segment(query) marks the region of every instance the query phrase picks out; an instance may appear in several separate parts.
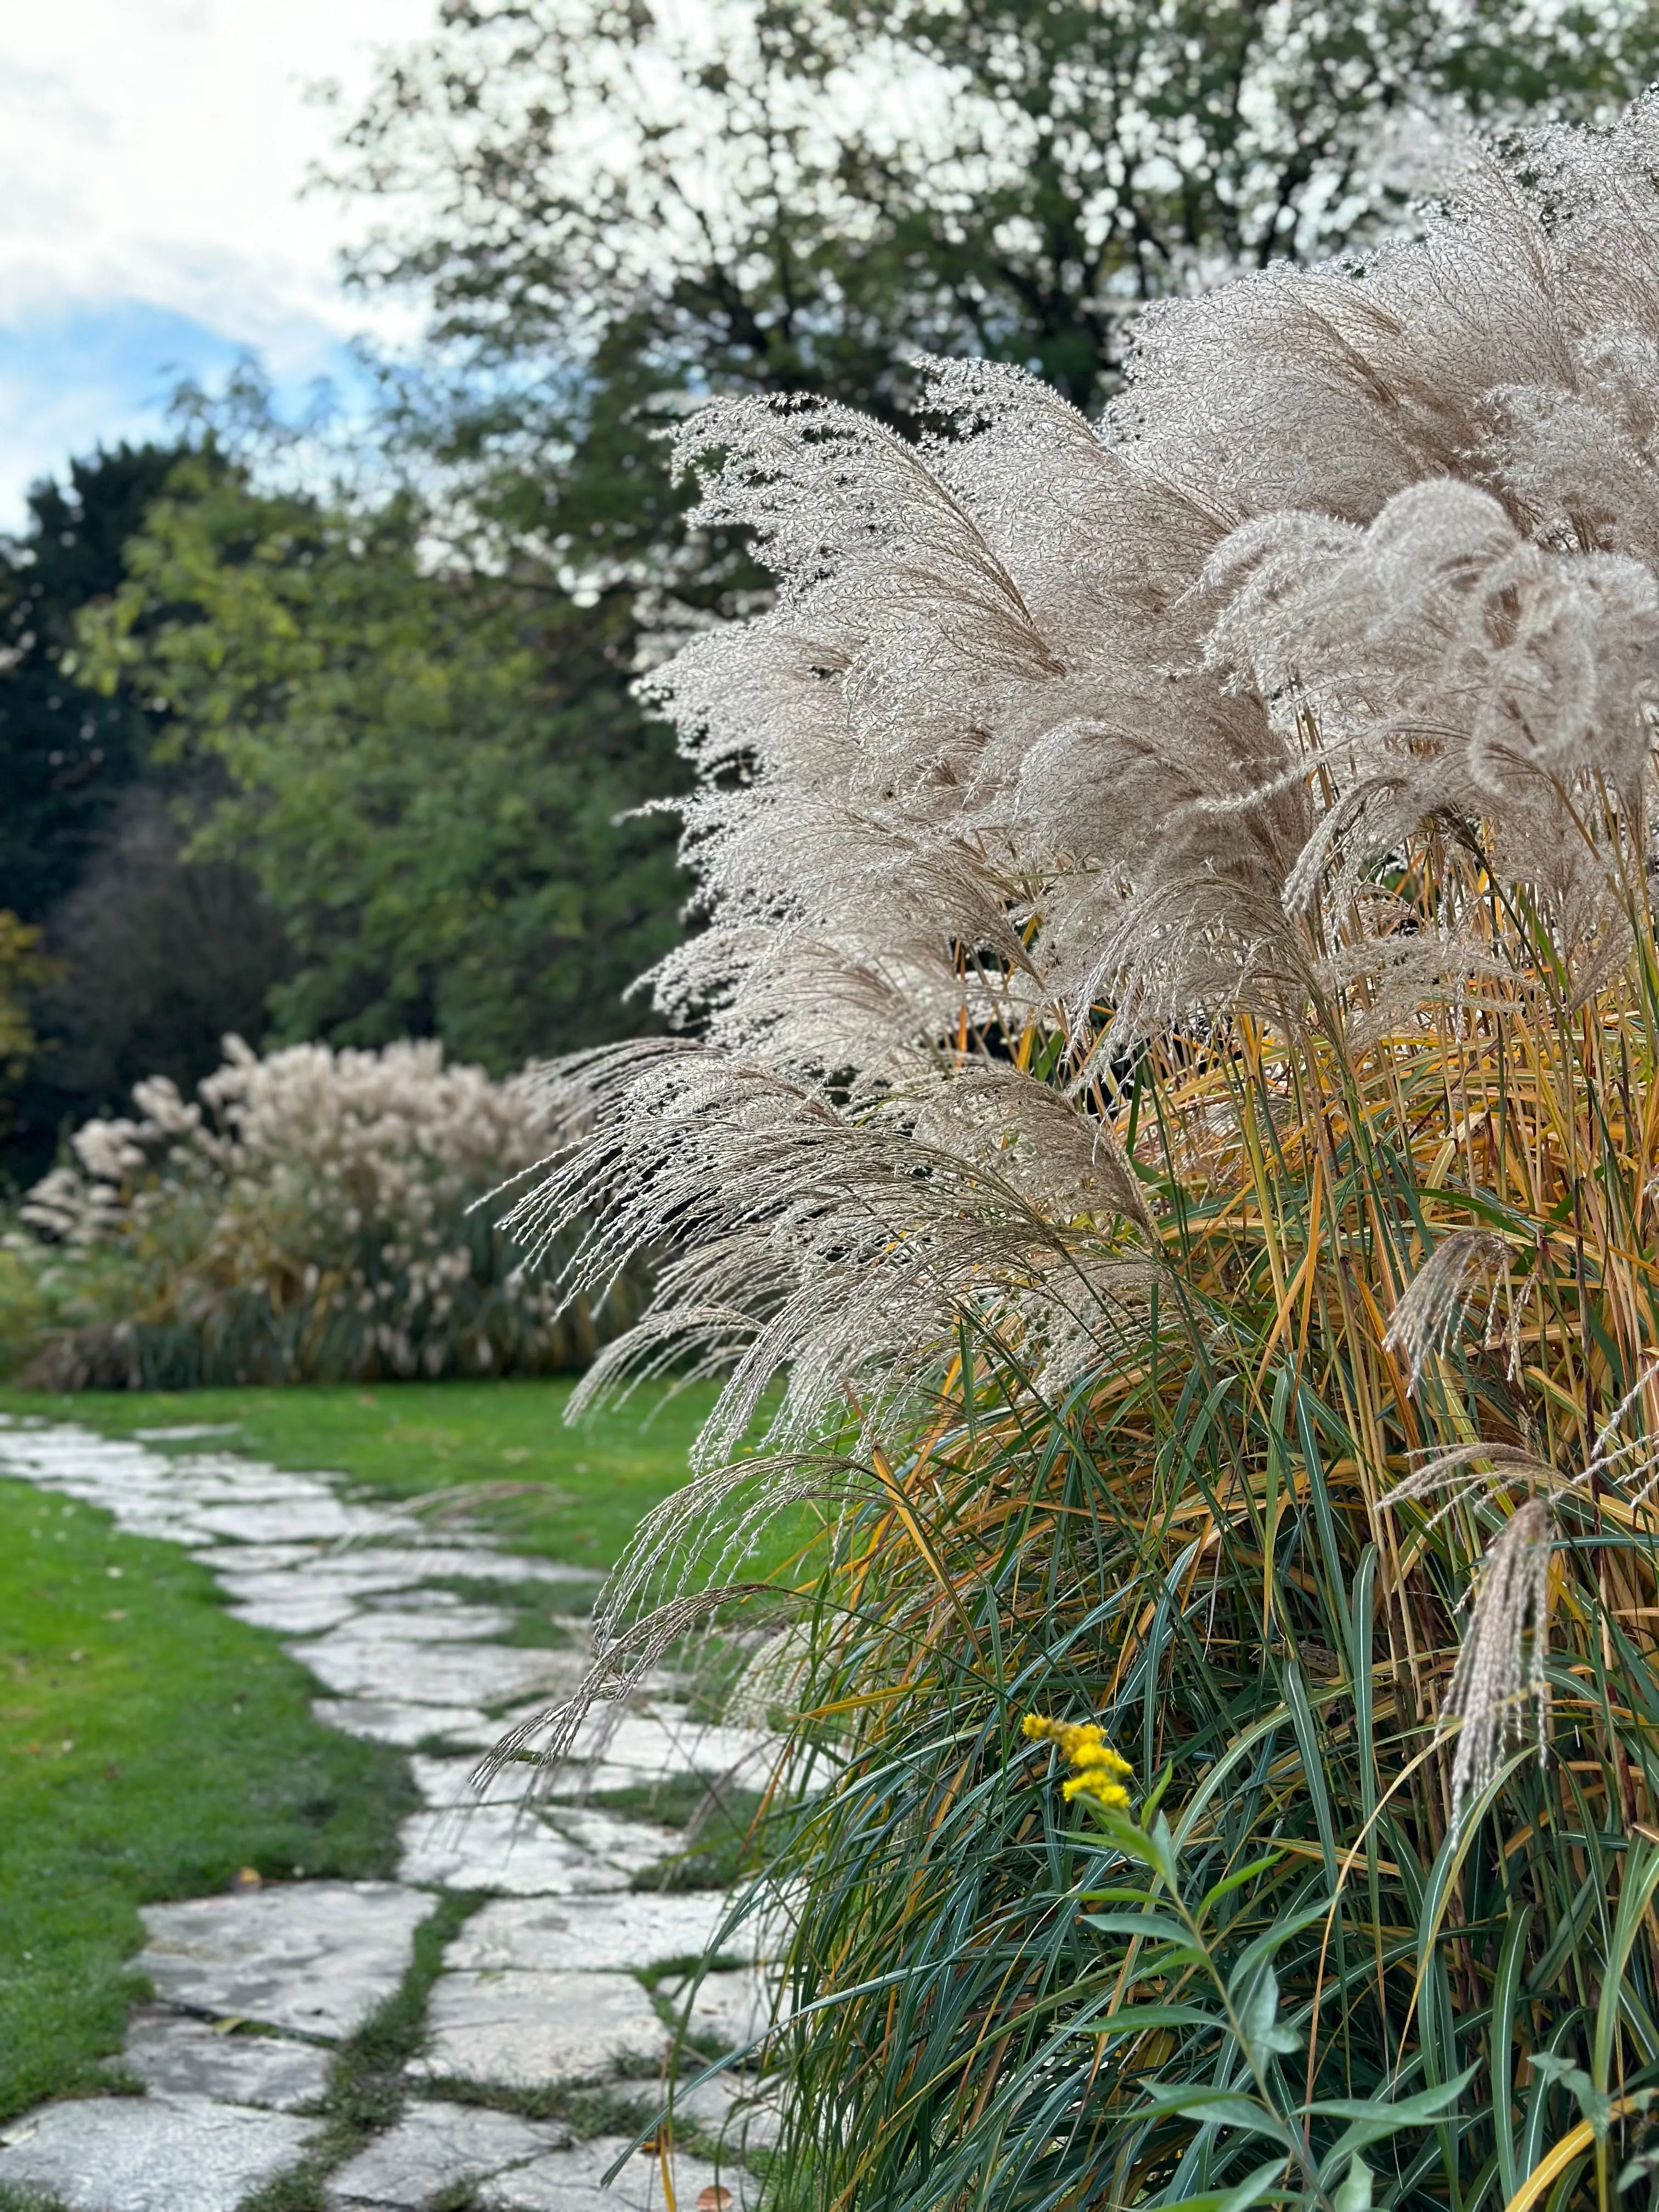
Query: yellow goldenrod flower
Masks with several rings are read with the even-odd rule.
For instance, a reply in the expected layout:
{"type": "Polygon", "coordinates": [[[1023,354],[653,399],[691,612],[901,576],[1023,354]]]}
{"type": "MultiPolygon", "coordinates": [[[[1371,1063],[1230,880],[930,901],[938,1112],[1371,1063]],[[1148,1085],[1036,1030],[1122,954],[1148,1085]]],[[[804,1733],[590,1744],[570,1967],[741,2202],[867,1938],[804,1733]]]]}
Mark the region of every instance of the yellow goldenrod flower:
{"type": "Polygon", "coordinates": [[[1081,1742],[1071,1749],[1068,1754],[1072,1764],[1079,1768],[1103,1767],[1114,1773],[1127,1775],[1132,1771],[1131,1765],[1103,1741],[1081,1742]]]}
{"type": "Polygon", "coordinates": [[[1121,1784],[1106,1780],[1098,1771],[1091,1771],[1074,1776],[1063,1784],[1063,1795],[1068,1803],[1082,1796],[1105,1807],[1118,1808],[1126,1808],[1129,1802],[1128,1792],[1121,1784]]]}
{"type": "Polygon", "coordinates": [[[1054,1721],[1036,1714],[1027,1714],[1022,1723],[1022,1732],[1030,1740],[1053,1742],[1074,1771],[1064,1785],[1064,1796],[1069,1803],[1082,1796],[1109,1808],[1123,1808],[1129,1804],[1129,1796],[1121,1779],[1132,1775],[1132,1766],[1106,1740],[1100,1726],[1095,1723],[1073,1724],[1054,1721]]]}

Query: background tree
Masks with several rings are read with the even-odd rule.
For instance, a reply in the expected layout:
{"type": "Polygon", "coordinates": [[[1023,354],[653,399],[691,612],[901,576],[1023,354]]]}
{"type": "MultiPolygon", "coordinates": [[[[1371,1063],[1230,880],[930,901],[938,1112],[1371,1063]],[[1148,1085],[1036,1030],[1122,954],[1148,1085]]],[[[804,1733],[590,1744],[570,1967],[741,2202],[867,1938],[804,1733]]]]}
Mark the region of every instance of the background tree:
{"type": "Polygon", "coordinates": [[[206,875],[186,863],[171,813],[179,805],[207,800],[199,781],[156,761],[155,745],[168,719],[152,687],[128,679],[102,689],[87,681],[74,656],[78,617],[123,580],[125,548],[192,441],[121,446],[70,462],[65,482],[44,481],[30,493],[26,529],[0,543],[0,910],[24,927],[27,942],[8,924],[6,991],[25,1043],[6,1052],[15,1096],[0,1153],[0,1176],[27,1183],[46,1165],[64,1126],[120,1103],[134,1079],[162,1072],[187,1085],[215,1066],[225,1030],[263,1030],[264,993],[286,961],[281,933],[245,871],[222,861],[206,875]]]}
{"type": "Polygon", "coordinates": [[[219,1064],[228,1031],[260,1039],[268,1029],[267,995],[292,962],[282,919],[246,869],[232,860],[188,858],[186,831],[159,779],[144,778],[131,789],[92,865],[52,913],[52,939],[57,965],[35,995],[36,1017],[50,1039],[50,1055],[39,1072],[32,1103],[60,1106],[78,1122],[95,1109],[126,1105],[133,1083],[155,1073],[188,1087],[219,1064]]]}
{"type": "Polygon", "coordinates": [[[634,418],[643,388],[810,390],[902,416],[915,352],[970,353],[1028,363],[1090,410],[1120,374],[1127,318],[1137,306],[1244,266],[1340,252],[1400,216],[1403,197],[1382,156],[1394,121],[1504,124],[1543,112],[1575,116],[1620,106],[1659,70],[1659,17],[1646,0],[1514,6],[1503,0],[1353,0],[1306,10],[1217,0],[978,0],[947,6],[921,0],[741,0],[690,15],[614,0],[450,0],[439,34],[388,69],[369,107],[350,129],[342,182],[380,201],[386,220],[358,266],[364,283],[419,286],[434,303],[433,334],[468,402],[454,428],[457,448],[538,430],[562,453],[562,489],[634,459],[633,528],[645,524],[647,477],[617,426],[634,418]]]}
{"type": "Polygon", "coordinates": [[[161,716],[132,686],[100,693],[65,671],[62,658],[75,647],[75,621],[81,608],[115,588],[124,575],[122,552],[180,455],[178,446],[122,446],[70,463],[67,483],[43,481],[28,495],[28,526],[17,536],[0,540],[0,902],[30,923],[40,924],[82,878],[106,839],[124,793],[145,772],[150,738],[161,716]]]}
{"type": "Polygon", "coordinates": [[[737,537],[688,538],[664,454],[671,421],[711,392],[822,395],[908,428],[917,353],[978,354],[1030,365],[1091,413],[1117,387],[1136,310],[1247,265],[1328,254],[1376,235],[1405,211],[1396,139],[1614,109],[1659,70],[1659,10],[1650,1],[1342,0],[1316,11],[1218,0],[968,0],[957,6],[919,0],[738,0],[690,13],[624,0],[447,0],[438,33],[387,67],[368,109],[347,125],[337,182],[377,203],[382,222],[356,266],[363,286],[412,289],[430,304],[429,344],[386,383],[382,428],[494,571],[532,570],[568,603],[559,649],[575,653],[590,625],[614,684],[702,621],[740,611],[763,582],[737,537]]]}
{"type": "Polygon", "coordinates": [[[106,684],[137,683],[167,696],[173,718],[160,750],[185,766],[215,764],[228,784],[198,832],[195,856],[243,859],[285,926],[294,967],[269,994],[278,1034],[368,1044],[434,1033],[456,1054],[504,1070],[540,1053],[608,1040],[640,1026],[622,995],[629,981],[676,939],[682,892],[667,825],[617,818],[675,780],[672,746],[646,724],[629,695],[617,628],[604,606],[576,607],[527,561],[504,575],[448,559],[420,501],[407,492],[329,505],[312,494],[257,489],[240,469],[214,471],[203,456],[182,463],[127,553],[128,580],[82,629],[88,659],[106,684]]]}

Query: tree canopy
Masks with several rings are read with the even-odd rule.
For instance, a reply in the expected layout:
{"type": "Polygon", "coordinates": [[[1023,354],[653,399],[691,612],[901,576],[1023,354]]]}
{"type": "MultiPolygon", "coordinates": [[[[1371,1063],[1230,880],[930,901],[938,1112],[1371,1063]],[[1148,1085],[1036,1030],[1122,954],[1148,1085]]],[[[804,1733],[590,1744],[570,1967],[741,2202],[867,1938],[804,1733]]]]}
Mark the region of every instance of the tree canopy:
{"type": "Polygon", "coordinates": [[[164,749],[181,759],[216,762],[228,786],[201,822],[195,852],[244,857],[286,928],[294,965],[269,998],[277,1035],[377,1045],[404,1035],[440,1035],[453,1052],[502,1068],[542,1053],[605,1041],[639,1025],[622,996],[629,981],[675,940],[681,890],[667,825],[617,818],[675,779],[672,746],[645,726],[617,659],[627,639],[603,609],[575,608],[532,569],[502,576],[454,564],[427,535],[422,504],[410,494],[332,504],[313,494],[256,489],[240,471],[211,471],[200,457],[182,464],[128,551],[128,579],[82,629],[83,649],[106,684],[138,679],[166,697],[173,719],[164,749]]]}
{"type": "Polygon", "coordinates": [[[342,181],[381,202],[386,217],[358,271],[367,283],[416,283],[431,295],[434,338],[471,360],[501,409],[529,381],[556,415],[584,396],[635,356],[673,385],[823,391],[879,411],[902,408],[916,351],[978,354],[1029,364],[1085,409],[1095,408],[1121,368],[1126,319],[1139,304],[1279,257],[1303,260],[1342,251],[1401,215],[1403,192],[1386,156],[1390,121],[1507,125],[1540,113],[1578,117],[1617,108],[1659,70],[1659,17],[1645,0],[1337,0],[1312,9],[1243,0],[739,0],[684,13],[627,0],[452,0],[437,35],[394,64],[349,133],[342,181]]]}
{"type": "Polygon", "coordinates": [[[1473,123],[1492,131],[1614,112],[1659,70],[1659,8],[1650,0],[1335,0],[1316,10],[1222,0],[731,0],[690,12],[632,0],[447,0],[437,33],[388,64],[364,112],[346,121],[336,182],[373,204],[379,226],[355,263],[359,283],[410,291],[428,310],[428,344],[387,380],[386,436],[440,481],[499,561],[532,557],[568,592],[622,599],[645,637],[737,609],[760,580],[726,538],[688,542],[663,456],[671,419],[713,392],[813,394],[863,408],[908,429],[919,354],[980,355],[1029,366],[1091,414],[1120,386],[1139,309],[1279,256],[1306,260],[1360,245],[1399,222],[1415,189],[1473,123]]]}

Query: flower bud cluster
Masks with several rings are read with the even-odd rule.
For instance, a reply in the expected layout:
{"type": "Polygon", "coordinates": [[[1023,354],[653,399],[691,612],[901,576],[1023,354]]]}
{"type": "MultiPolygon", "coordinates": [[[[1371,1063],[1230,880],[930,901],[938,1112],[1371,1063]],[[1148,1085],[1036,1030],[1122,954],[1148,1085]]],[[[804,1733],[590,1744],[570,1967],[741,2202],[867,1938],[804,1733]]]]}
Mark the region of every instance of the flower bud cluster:
{"type": "Polygon", "coordinates": [[[1028,1740],[1052,1742],[1074,1771],[1063,1785],[1063,1796],[1068,1803],[1082,1797],[1109,1809],[1127,1809],[1130,1801],[1125,1783],[1133,1771],[1131,1764],[1107,1742],[1103,1729],[1096,1723],[1062,1723],[1033,1713],[1024,1716],[1021,1731],[1028,1740]]]}

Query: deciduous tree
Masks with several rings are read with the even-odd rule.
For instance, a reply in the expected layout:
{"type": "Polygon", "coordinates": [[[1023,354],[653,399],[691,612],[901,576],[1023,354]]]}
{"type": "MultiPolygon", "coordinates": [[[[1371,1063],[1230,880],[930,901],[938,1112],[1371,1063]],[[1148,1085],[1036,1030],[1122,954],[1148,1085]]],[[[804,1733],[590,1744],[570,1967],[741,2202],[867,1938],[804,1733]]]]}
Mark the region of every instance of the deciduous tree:
{"type": "Polygon", "coordinates": [[[435,1033],[455,1052],[505,1068],[532,1054],[627,1034],[642,1018],[623,1004],[624,986],[676,939],[680,885],[665,824],[617,819],[674,778],[672,746],[650,732],[627,691],[627,628],[605,605],[577,608],[527,563],[504,575],[456,563],[431,537],[422,503],[408,494],[331,504],[309,493],[258,489],[237,470],[215,473],[200,459],[184,464],[128,551],[128,580],[83,628],[83,647],[107,684],[137,677],[167,698],[173,718],[164,750],[220,765],[229,787],[201,820],[194,851],[244,860],[286,925],[295,966],[270,994],[279,1032],[363,1044],[435,1033]]]}

